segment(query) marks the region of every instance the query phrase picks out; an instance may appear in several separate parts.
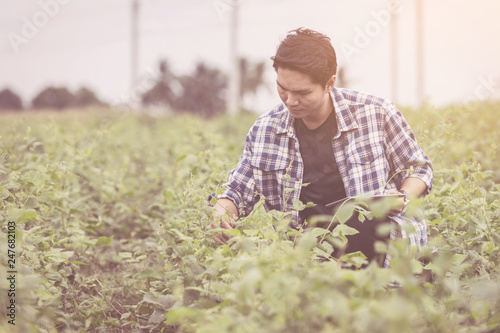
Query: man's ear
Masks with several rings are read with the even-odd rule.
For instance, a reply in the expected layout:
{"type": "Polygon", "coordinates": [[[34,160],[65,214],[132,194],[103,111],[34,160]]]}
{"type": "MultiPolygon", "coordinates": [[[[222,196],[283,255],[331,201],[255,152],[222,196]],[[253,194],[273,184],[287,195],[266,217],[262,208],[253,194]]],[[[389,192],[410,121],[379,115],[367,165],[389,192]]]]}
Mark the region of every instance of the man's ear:
{"type": "Polygon", "coordinates": [[[336,80],[336,75],[334,75],[327,81],[326,86],[326,92],[330,92],[333,88],[335,84],[336,80]]]}

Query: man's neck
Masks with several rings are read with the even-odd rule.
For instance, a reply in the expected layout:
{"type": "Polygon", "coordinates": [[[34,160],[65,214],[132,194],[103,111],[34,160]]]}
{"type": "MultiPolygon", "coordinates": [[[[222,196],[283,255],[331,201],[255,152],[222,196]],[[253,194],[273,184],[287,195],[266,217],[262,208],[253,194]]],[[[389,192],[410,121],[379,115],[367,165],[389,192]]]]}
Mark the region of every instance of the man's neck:
{"type": "Polygon", "coordinates": [[[320,113],[316,117],[312,119],[308,119],[304,118],[302,120],[305,126],[310,130],[314,130],[321,126],[328,118],[332,111],[333,112],[334,112],[334,108],[333,103],[330,98],[328,101],[322,109],[320,113]]]}

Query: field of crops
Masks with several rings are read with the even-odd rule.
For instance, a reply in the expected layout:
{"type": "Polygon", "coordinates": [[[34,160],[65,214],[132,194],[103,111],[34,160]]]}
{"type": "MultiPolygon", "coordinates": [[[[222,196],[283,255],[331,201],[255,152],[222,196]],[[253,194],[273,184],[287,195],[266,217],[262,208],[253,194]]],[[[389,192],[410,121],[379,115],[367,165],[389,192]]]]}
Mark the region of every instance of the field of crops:
{"type": "Polygon", "coordinates": [[[206,206],[206,197],[223,183],[242,151],[245,135],[257,116],[251,115],[204,120],[183,116],[158,118],[109,110],[8,114],[0,114],[0,309],[0,332],[358,332],[500,332],[500,172],[497,163],[500,152],[500,104],[481,104],[476,107],[426,108],[402,111],[435,166],[434,189],[428,197],[410,205],[422,214],[429,228],[429,250],[418,254],[412,253],[404,242],[395,242],[383,250],[393,255],[389,270],[371,266],[363,270],[344,269],[337,261],[321,259],[321,243],[309,232],[291,240],[284,219],[259,209],[239,222],[231,246],[217,246],[211,238],[210,223],[211,209],[206,206]]]}

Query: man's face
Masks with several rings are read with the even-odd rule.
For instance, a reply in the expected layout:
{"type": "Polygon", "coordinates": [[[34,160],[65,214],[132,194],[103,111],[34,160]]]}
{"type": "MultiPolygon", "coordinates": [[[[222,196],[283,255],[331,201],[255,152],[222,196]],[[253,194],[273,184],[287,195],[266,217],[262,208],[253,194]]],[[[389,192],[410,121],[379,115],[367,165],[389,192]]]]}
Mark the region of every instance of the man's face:
{"type": "Polygon", "coordinates": [[[331,100],[328,92],[333,88],[334,76],[324,87],[317,83],[314,83],[309,75],[290,69],[278,67],[277,72],[277,88],[279,96],[288,109],[292,117],[306,120],[316,118],[326,111],[328,113],[331,109],[330,104],[331,100]]]}

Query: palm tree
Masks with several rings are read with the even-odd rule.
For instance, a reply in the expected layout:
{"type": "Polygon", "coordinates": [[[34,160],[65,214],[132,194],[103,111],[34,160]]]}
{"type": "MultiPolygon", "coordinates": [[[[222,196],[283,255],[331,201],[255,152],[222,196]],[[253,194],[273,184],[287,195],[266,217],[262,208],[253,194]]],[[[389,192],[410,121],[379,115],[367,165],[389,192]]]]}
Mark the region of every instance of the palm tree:
{"type": "Polygon", "coordinates": [[[170,107],[173,107],[175,96],[172,89],[172,84],[176,79],[170,70],[170,68],[166,60],[162,60],[159,65],[159,76],[157,81],[155,85],[149,90],[142,95],[142,101],[143,105],[148,106],[158,106],[162,105],[170,107]]]}
{"type": "Polygon", "coordinates": [[[264,62],[251,63],[245,58],[240,58],[240,71],[241,75],[240,94],[239,94],[241,99],[246,95],[251,94],[255,95],[258,89],[262,86],[267,86],[264,80],[265,64],[264,62]]]}

